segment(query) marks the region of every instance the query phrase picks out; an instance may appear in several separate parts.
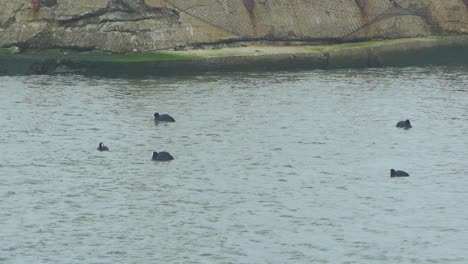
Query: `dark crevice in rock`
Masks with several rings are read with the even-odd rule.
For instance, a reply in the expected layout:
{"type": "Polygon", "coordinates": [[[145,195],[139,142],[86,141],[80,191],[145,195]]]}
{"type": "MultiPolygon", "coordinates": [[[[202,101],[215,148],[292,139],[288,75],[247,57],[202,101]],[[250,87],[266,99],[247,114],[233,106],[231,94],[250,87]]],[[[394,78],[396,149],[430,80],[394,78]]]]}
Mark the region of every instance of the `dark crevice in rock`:
{"type": "Polygon", "coordinates": [[[112,32],[126,34],[130,34],[131,36],[135,35],[136,32],[142,33],[143,32],[151,32],[151,30],[149,29],[135,31],[133,30],[129,30],[121,29],[123,30],[118,29],[120,30],[111,30],[103,31],[107,33],[112,32]]]}
{"type": "Polygon", "coordinates": [[[147,19],[160,18],[161,18],[161,16],[157,14],[150,14],[146,13],[142,14],[129,14],[119,11],[115,12],[109,12],[102,16],[101,17],[102,20],[113,21],[139,21],[147,19]]]}
{"type": "MultiPolygon", "coordinates": [[[[95,25],[107,23],[122,22],[138,22],[148,20],[159,20],[159,21],[168,19],[166,17],[162,17],[154,14],[134,15],[123,16],[117,12],[110,12],[100,16],[88,18],[73,22],[62,23],[61,25],[69,27],[79,27],[87,25],[95,25]]],[[[171,19],[168,24],[174,23],[171,19]]]]}
{"type": "Polygon", "coordinates": [[[92,13],[85,14],[80,16],[73,17],[68,19],[61,19],[57,20],[57,23],[61,26],[72,26],[76,24],[85,24],[87,23],[81,21],[91,20],[95,19],[101,15],[102,15],[109,11],[106,9],[101,9],[92,13]]]}
{"type": "Polygon", "coordinates": [[[164,8],[154,8],[142,10],[138,12],[134,12],[129,9],[118,9],[107,7],[107,8],[99,10],[95,12],[75,17],[68,19],[62,19],[57,21],[60,26],[69,27],[73,27],[82,26],[90,24],[97,24],[109,22],[134,22],[146,20],[151,19],[166,20],[170,23],[178,23],[179,19],[179,13],[172,9],[164,8]]]}
{"type": "Polygon", "coordinates": [[[42,5],[48,7],[52,7],[56,5],[57,5],[57,0],[42,0],[42,5]]]}
{"type": "Polygon", "coordinates": [[[7,28],[13,24],[16,23],[16,13],[18,13],[24,6],[24,4],[21,4],[17,9],[13,10],[11,17],[8,18],[5,22],[0,24],[0,28],[7,28]]]}
{"type": "Polygon", "coordinates": [[[82,52],[95,51],[99,50],[94,46],[90,45],[86,46],[68,45],[55,45],[51,48],[53,49],[57,49],[65,51],[78,52],[82,52]]]}
{"type": "Polygon", "coordinates": [[[143,0],[109,0],[109,2],[108,6],[109,10],[116,10],[130,12],[141,12],[145,9],[145,5],[143,0]]]}
{"type": "Polygon", "coordinates": [[[12,25],[16,22],[16,17],[14,16],[9,18],[4,22],[5,23],[0,24],[0,28],[7,28],[12,25]]]}

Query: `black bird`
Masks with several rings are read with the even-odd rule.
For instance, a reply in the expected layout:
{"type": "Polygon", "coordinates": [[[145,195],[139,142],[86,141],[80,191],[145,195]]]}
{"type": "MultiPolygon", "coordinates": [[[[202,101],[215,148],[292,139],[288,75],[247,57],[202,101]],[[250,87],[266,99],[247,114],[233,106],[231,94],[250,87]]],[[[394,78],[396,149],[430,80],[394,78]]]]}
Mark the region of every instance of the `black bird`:
{"type": "Polygon", "coordinates": [[[164,152],[153,152],[152,160],[159,161],[169,161],[174,160],[173,156],[167,152],[163,151],[164,152]]]}
{"type": "Polygon", "coordinates": [[[407,121],[399,121],[396,125],[396,127],[403,128],[407,129],[412,128],[411,124],[409,120],[405,120],[407,121]]]}
{"type": "Polygon", "coordinates": [[[392,169],[389,171],[391,172],[390,176],[393,177],[406,177],[410,176],[407,172],[399,170],[395,171],[396,170],[392,169]]]}
{"type": "Polygon", "coordinates": [[[109,151],[109,148],[106,146],[101,142],[100,144],[99,142],[99,145],[97,149],[99,151],[109,151]]]}
{"type": "Polygon", "coordinates": [[[157,112],[155,113],[154,114],[154,119],[155,121],[168,122],[175,122],[175,119],[169,115],[167,114],[160,114],[157,112]]]}

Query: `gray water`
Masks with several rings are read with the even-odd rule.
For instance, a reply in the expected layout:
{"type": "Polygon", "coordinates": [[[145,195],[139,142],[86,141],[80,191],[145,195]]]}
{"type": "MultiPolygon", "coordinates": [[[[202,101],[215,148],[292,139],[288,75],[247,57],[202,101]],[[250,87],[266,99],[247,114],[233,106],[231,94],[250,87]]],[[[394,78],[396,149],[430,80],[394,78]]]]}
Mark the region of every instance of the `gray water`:
{"type": "Polygon", "coordinates": [[[358,263],[468,263],[468,67],[429,67],[417,68],[258,73],[207,74],[190,77],[170,77],[134,80],[89,78],[77,75],[0,77],[0,263],[358,263]],[[171,163],[160,163],[151,161],[151,151],[167,150],[176,158],[171,163]],[[178,122],[155,124],[151,116],[155,111],[172,114],[178,122]],[[390,168],[405,170],[412,175],[408,178],[389,178],[390,168]],[[410,130],[396,129],[395,122],[410,118],[414,127],[410,130]],[[110,147],[110,152],[97,152],[96,147],[101,141],[110,147]]]}

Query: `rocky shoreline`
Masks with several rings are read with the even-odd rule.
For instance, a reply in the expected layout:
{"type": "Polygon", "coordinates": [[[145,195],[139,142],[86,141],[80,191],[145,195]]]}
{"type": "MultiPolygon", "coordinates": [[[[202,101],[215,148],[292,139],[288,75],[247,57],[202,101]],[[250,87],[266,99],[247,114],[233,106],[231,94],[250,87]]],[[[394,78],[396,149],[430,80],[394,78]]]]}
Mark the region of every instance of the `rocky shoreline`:
{"type": "Polygon", "coordinates": [[[31,50],[20,52],[14,48],[0,49],[0,75],[20,75],[73,73],[114,77],[131,77],[180,74],[191,74],[212,71],[251,71],[274,70],[320,69],[383,67],[416,66],[436,64],[437,65],[468,65],[468,36],[457,36],[431,37],[371,41],[330,45],[311,45],[289,46],[257,45],[244,45],[240,47],[213,49],[183,50],[156,52],[118,54],[96,51],[80,52],[69,50],[31,50]]]}

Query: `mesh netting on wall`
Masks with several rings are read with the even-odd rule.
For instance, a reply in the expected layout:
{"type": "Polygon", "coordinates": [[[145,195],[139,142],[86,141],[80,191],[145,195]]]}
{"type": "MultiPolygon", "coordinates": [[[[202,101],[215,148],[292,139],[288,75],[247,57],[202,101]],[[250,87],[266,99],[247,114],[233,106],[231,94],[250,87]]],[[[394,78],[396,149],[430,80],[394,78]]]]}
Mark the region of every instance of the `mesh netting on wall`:
{"type": "Polygon", "coordinates": [[[209,24],[241,37],[248,38],[264,37],[292,39],[296,38],[305,39],[342,38],[370,25],[389,18],[399,16],[417,16],[422,18],[430,25],[434,23],[429,12],[430,8],[434,9],[430,0],[328,0],[203,0],[190,1],[183,0],[165,0],[180,11],[200,19],[209,24]]]}

